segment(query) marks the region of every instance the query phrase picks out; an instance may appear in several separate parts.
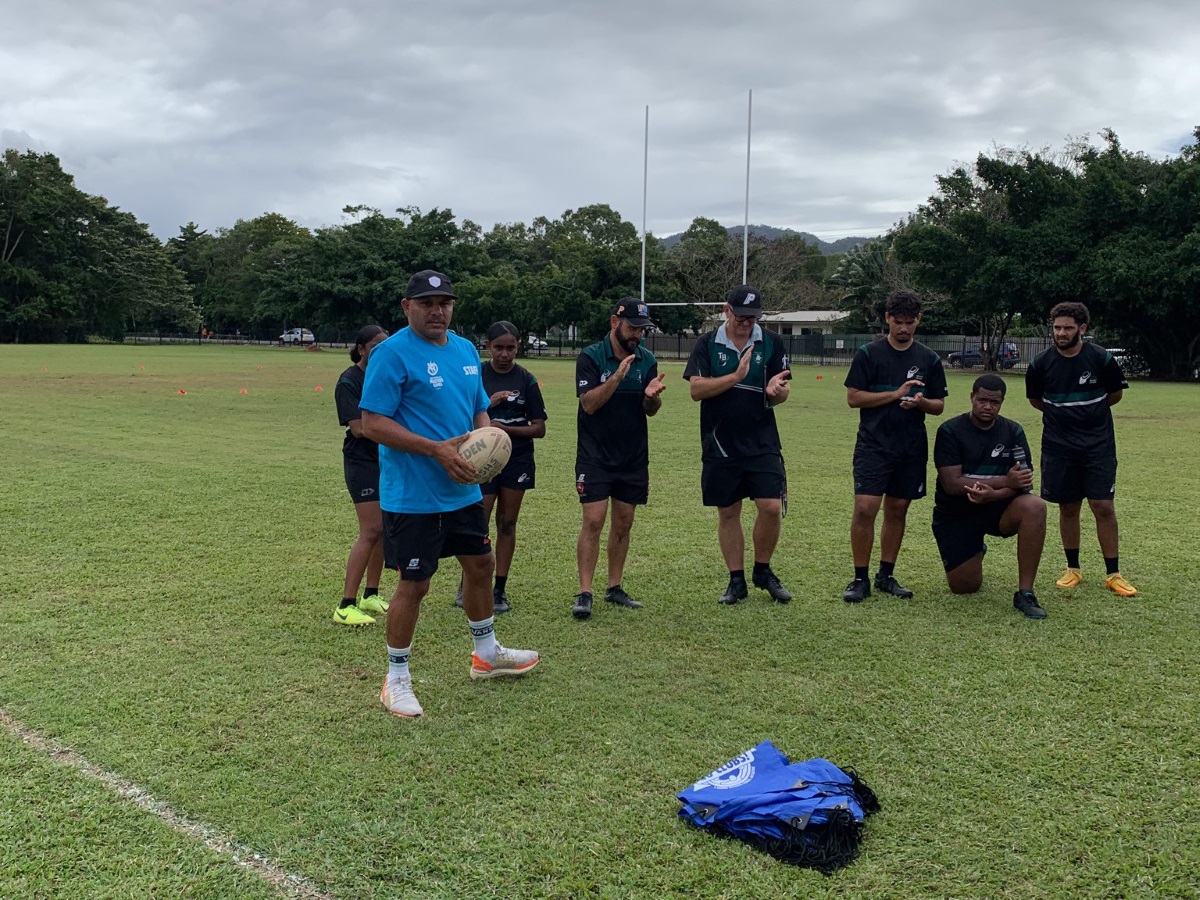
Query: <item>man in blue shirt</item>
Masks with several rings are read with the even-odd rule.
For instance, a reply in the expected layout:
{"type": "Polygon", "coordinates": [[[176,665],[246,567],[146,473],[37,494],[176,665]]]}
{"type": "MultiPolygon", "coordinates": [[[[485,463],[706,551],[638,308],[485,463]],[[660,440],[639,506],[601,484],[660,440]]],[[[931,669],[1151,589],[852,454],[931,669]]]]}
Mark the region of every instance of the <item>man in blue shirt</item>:
{"type": "Polygon", "coordinates": [[[495,563],[474,466],[460,457],[458,449],[472,429],[488,425],[488,401],[479,371],[480,358],[473,344],[449,331],[455,299],[451,281],[438,271],[424,270],[411,277],[401,306],[410,323],[373,350],[360,404],[364,433],[379,444],[380,500],[383,512],[385,564],[401,574],[387,617],[388,672],[380,697],[387,711],[402,717],[417,717],[424,712],[412,691],[409,658],[420,606],[441,558],[455,556],[463,568],[463,600],[474,642],[470,676],[475,679],[525,674],[540,661],[536,651],[508,649],[496,643],[490,586],[495,563]]]}

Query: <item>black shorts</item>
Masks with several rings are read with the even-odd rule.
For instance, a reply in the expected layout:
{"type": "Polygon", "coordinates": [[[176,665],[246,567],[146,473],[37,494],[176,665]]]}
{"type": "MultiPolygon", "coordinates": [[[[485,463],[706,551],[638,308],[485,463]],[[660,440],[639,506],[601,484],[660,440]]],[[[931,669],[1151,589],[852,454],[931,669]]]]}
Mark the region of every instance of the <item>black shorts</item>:
{"type": "Polygon", "coordinates": [[[782,457],[778,455],[765,455],[738,460],[712,460],[703,462],[701,478],[703,506],[725,508],[743,499],[782,498],[786,490],[786,479],[782,457]]]}
{"type": "Polygon", "coordinates": [[[1085,499],[1110,500],[1115,497],[1117,459],[1115,455],[1091,456],[1084,455],[1064,456],[1043,452],[1041,459],[1041,497],[1049,503],[1066,504],[1079,502],[1085,499]]]}
{"type": "Polygon", "coordinates": [[[854,494],[859,495],[884,496],[913,500],[923,498],[926,494],[927,460],[896,460],[879,453],[856,447],[853,458],[854,494]]]}
{"type": "Polygon", "coordinates": [[[344,475],[347,488],[355,504],[370,502],[379,502],[380,469],[377,461],[363,460],[344,457],[344,475]]]}
{"type": "Polygon", "coordinates": [[[482,493],[487,495],[497,494],[501,488],[521,491],[533,489],[535,485],[536,468],[533,455],[517,459],[511,459],[502,472],[490,481],[481,485],[482,493]]]}
{"type": "Polygon", "coordinates": [[[425,581],[437,571],[439,559],[455,556],[474,556],[488,554],[492,550],[482,501],[457,510],[441,513],[401,513],[383,512],[385,566],[398,571],[403,581],[425,581]]]}
{"type": "Polygon", "coordinates": [[[581,504],[605,500],[610,498],[632,505],[644,505],[648,502],[649,479],[648,467],[632,471],[619,471],[577,463],[576,468],[576,488],[581,504]]]}
{"type": "Polygon", "coordinates": [[[985,534],[1008,539],[1016,532],[1006,534],[1001,531],[999,522],[1015,497],[999,501],[982,506],[974,515],[967,517],[948,517],[940,515],[935,507],[932,528],[945,571],[952,571],[978,554],[986,551],[983,540],[985,534]]]}

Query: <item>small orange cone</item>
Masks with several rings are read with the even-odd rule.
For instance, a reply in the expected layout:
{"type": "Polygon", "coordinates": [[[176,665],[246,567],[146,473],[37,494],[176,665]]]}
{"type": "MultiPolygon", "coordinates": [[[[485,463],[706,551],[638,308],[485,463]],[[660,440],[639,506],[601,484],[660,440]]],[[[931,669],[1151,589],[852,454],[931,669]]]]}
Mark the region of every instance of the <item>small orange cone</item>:
{"type": "Polygon", "coordinates": [[[315,392],[323,392],[323,390],[322,386],[318,385],[315,388],[315,392]]]}
{"type": "Polygon", "coordinates": [[[143,371],[145,370],[145,366],[143,365],[139,365],[138,368],[139,370],[143,371]]]}
{"type": "Polygon", "coordinates": [[[47,368],[44,366],[41,367],[41,372],[47,372],[47,368]]]}
{"type": "Polygon", "coordinates": [[[256,368],[257,371],[261,371],[263,367],[262,365],[258,365],[256,368]]]}
{"type": "Polygon", "coordinates": [[[310,364],[308,367],[307,365],[307,370],[310,371],[312,370],[312,366],[310,364]]]}
{"type": "Polygon", "coordinates": [[[246,389],[244,388],[240,390],[240,394],[242,395],[246,395],[248,393],[246,389]]]}
{"type": "Polygon", "coordinates": [[[821,381],[823,378],[823,376],[821,375],[817,375],[816,378],[817,381],[821,381]]]}
{"type": "Polygon", "coordinates": [[[182,396],[186,395],[186,391],[182,389],[177,390],[178,395],[182,396]]]}

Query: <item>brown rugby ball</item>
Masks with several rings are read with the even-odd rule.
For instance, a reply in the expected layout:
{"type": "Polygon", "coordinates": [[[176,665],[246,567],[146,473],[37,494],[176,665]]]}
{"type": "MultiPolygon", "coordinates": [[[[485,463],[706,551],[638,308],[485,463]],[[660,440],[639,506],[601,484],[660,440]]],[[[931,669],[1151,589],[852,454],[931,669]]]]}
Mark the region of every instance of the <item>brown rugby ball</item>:
{"type": "Polygon", "coordinates": [[[459,445],[458,451],[461,458],[475,466],[479,474],[470,483],[480,484],[490,481],[502,471],[511,457],[512,445],[509,435],[500,429],[493,426],[485,426],[471,432],[463,443],[459,445]]]}

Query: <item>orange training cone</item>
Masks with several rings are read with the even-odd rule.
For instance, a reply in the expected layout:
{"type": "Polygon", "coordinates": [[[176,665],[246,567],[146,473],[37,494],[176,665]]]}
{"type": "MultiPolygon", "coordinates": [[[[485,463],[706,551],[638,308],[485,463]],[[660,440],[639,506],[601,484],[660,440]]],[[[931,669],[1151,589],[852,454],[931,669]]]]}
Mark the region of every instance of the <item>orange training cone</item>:
{"type": "Polygon", "coordinates": [[[249,392],[244,388],[243,387],[240,391],[240,395],[245,395],[249,392]]]}
{"type": "Polygon", "coordinates": [[[315,392],[323,392],[323,390],[322,386],[318,385],[315,388],[315,392]]]}
{"type": "Polygon", "coordinates": [[[178,395],[184,396],[187,392],[182,389],[177,390],[178,395]]]}

